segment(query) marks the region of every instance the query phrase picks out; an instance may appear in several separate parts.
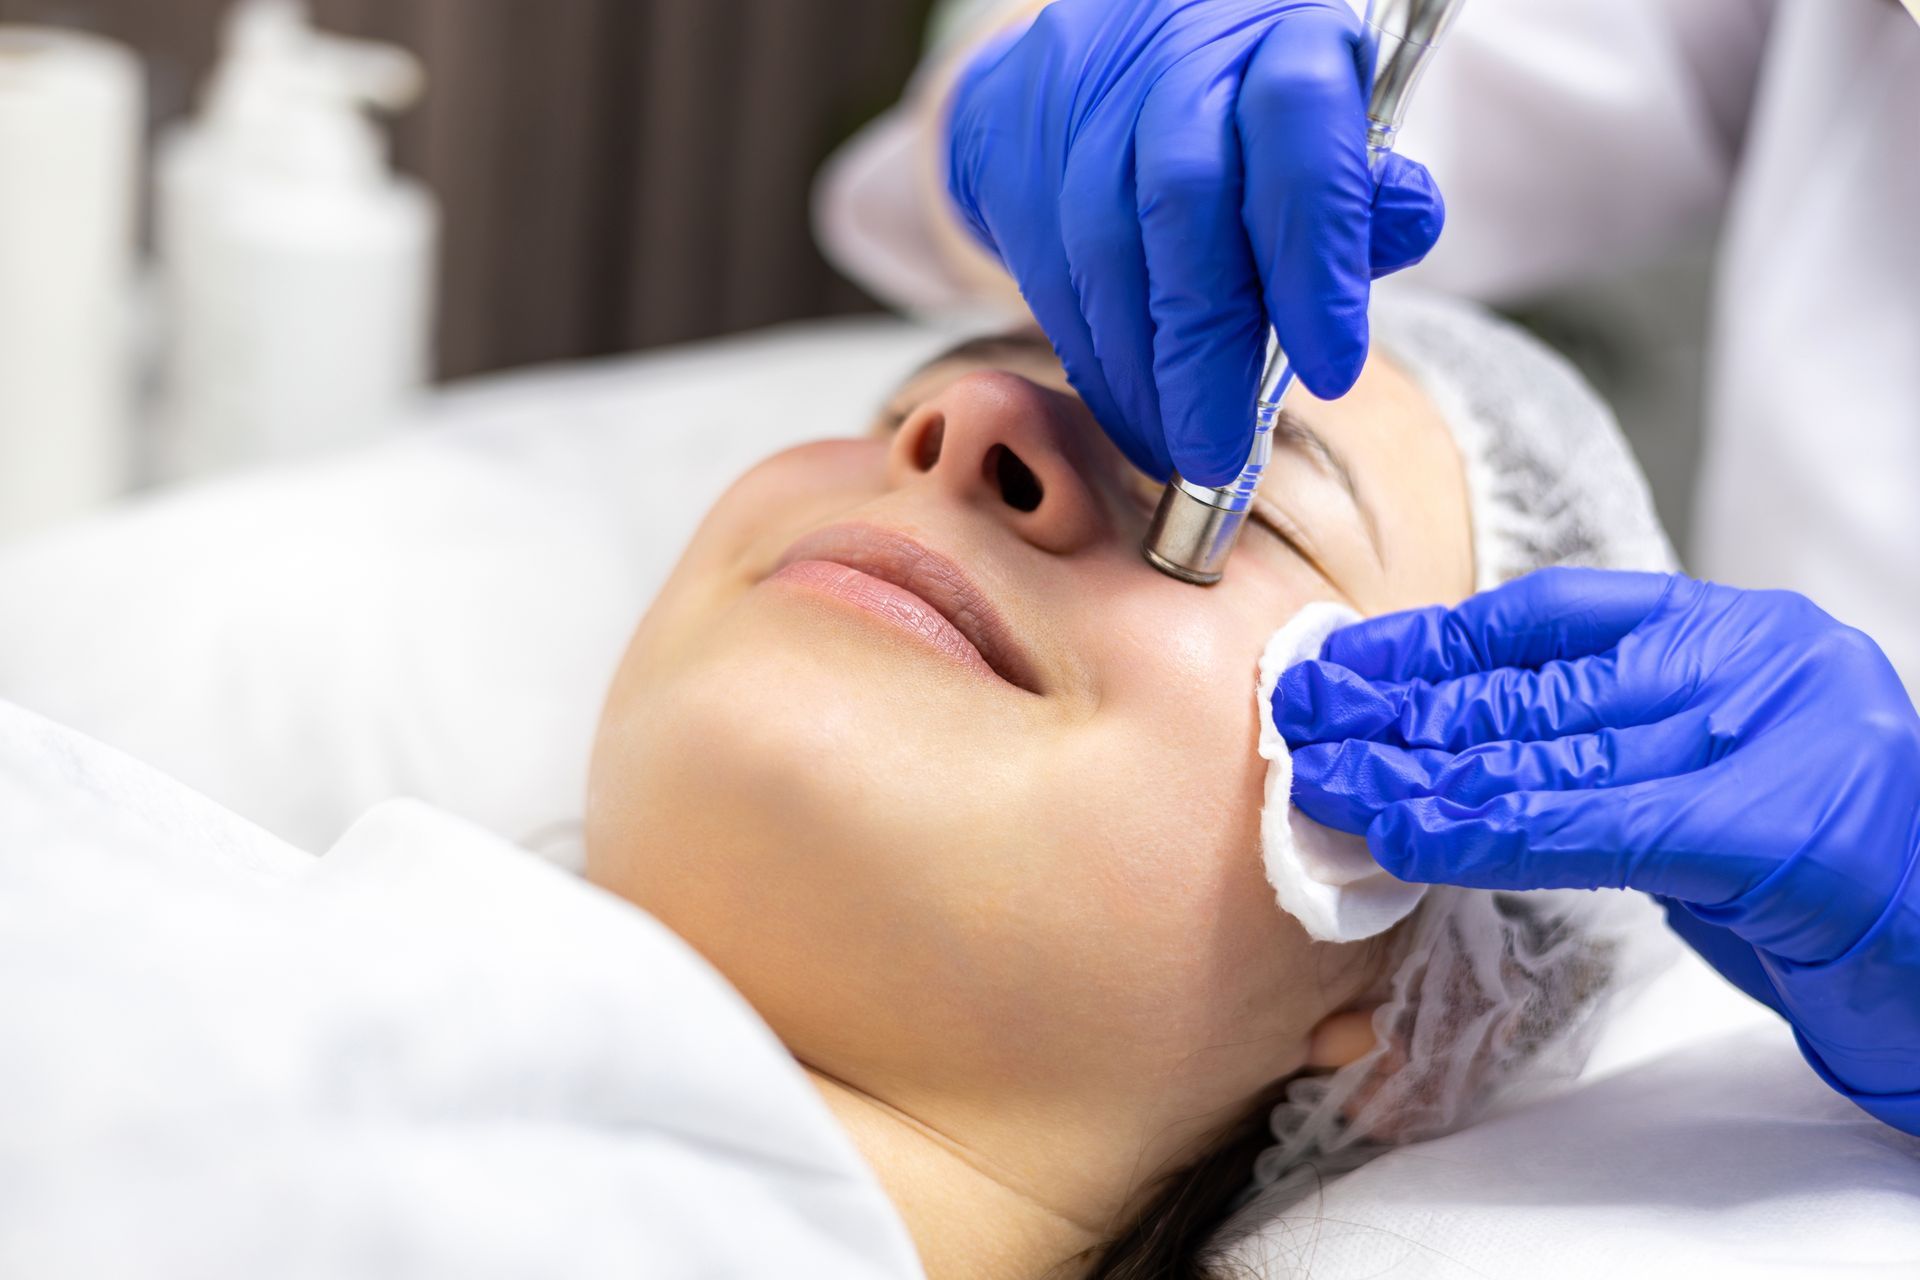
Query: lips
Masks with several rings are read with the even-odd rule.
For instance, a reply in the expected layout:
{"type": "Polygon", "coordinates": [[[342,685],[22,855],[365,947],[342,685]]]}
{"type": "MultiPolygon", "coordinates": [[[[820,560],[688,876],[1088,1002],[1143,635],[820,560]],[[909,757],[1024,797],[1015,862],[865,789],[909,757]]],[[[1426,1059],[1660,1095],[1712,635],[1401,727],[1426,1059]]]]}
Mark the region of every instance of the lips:
{"type": "Polygon", "coordinates": [[[801,537],[781,556],[773,576],[834,594],[910,631],[965,664],[975,660],[995,677],[1031,693],[1041,692],[1035,664],[993,603],[958,564],[898,531],[852,522],[817,530],[801,537]]]}

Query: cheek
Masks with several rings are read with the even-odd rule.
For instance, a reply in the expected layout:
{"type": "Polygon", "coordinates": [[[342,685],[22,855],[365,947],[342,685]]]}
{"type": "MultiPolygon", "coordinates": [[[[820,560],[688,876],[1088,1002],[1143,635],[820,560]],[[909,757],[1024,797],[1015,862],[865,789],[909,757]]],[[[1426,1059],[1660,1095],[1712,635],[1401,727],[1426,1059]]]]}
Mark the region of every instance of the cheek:
{"type": "Polygon", "coordinates": [[[1077,844],[1087,855],[1070,870],[1085,919],[1098,923],[1101,952],[1127,977],[1114,988],[1130,992],[1130,1016],[1204,1035],[1244,1020],[1267,1002],[1304,960],[1309,941],[1276,907],[1260,859],[1258,827],[1267,766],[1257,753],[1258,720],[1255,702],[1258,658],[1270,629],[1255,619],[1290,613],[1271,590],[1255,593],[1249,581],[1242,596],[1211,595],[1202,610],[1190,598],[1114,600],[1103,641],[1130,661],[1109,661],[1099,711],[1075,730],[1059,755],[1073,766],[1041,811],[1054,815],[1061,845],[1077,844]]]}
{"type": "Polygon", "coordinates": [[[1053,911],[1054,944],[1089,978],[1077,993],[1095,1022],[1144,1044],[1163,1044],[1175,1057],[1198,1046],[1271,1033],[1291,1024],[1293,980],[1307,961],[1310,944],[1301,929],[1277,909],[1259,857],[1258,820],[1265,767],[1244,736],[1228,728],[1183,731],[1178,742],[1122,724],[1085,730],[1072,757],[1074,784],[1061,787],[1034,811],[1046,814],[1071,865],[1056,866],[1044,887],[1053,911]]]}

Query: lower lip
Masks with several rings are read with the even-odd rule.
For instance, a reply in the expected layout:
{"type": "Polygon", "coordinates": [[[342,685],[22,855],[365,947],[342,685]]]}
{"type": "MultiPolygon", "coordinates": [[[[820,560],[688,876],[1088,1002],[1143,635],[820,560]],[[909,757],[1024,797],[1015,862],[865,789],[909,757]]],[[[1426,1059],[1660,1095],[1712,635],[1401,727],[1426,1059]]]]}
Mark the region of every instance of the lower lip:
{"type": "Polygon", "coordinates": [[[776,571],[767,581],[788,583],[832,596],[910,635],[948,658],[997,681],[1001,678],[986,661],[976,646],[930,603],[906,589],[846,565],[820,560],[799,560],[776,571]]]}

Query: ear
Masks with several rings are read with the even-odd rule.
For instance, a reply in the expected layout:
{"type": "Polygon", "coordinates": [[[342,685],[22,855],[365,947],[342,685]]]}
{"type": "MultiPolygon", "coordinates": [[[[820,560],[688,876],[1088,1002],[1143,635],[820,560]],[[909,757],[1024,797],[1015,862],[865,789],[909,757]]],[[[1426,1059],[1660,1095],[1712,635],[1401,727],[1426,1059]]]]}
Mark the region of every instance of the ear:
{"type": "Polygon", "coordinates": [[[1371,1020],[1378,1005],[1370,1005],[1334,1013],[1321,1020],[1310,1033],[1306,1066],[1317,1069],[1331,1070],[1346,1066],[1364,1056],[1377,1043],[1371,1020]]]}

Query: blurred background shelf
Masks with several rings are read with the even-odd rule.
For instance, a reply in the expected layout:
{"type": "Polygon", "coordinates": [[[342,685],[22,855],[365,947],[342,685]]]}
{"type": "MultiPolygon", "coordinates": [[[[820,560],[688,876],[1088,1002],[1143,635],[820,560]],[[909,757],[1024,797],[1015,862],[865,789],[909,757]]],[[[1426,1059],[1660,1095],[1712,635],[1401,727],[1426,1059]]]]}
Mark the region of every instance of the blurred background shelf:
{"type": "MultiPolygon", "coordinates": [[[[436,373],[444,379],[533,363],[635,350],[807,317],[869,311],[875,304],[828,267],[812,244],[807,202],[814,170],[836,145],[897,98],[919,54],[931,0],[312,0],[315,19],[324,29],[401,44],[423,59],[429,95],[394,127],[400,165],[436,190],[445,213],[436,373]]],[[[212,63],[225,0],[0,0],[0,22],[48,22],[104,34],[134,47],[147,62],[155,128],[183,115],[212,63]]]]}

